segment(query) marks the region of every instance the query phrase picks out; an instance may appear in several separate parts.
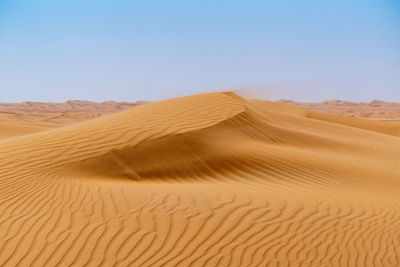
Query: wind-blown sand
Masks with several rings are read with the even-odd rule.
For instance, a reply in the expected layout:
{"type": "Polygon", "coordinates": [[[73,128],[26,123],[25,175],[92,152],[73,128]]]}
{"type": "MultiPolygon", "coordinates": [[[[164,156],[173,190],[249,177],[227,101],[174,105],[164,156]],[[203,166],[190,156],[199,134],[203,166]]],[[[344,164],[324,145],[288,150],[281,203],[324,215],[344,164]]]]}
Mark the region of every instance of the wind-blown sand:
{"type": "Polygon", "coordinates": [[[0,140],[0,266],[288,266],[400,266],[400,124],[368,121],[309,111],[285,104],[265,101],[247,101],[230,92],[196,95],[147,104],[89,121],[0,140]]]}

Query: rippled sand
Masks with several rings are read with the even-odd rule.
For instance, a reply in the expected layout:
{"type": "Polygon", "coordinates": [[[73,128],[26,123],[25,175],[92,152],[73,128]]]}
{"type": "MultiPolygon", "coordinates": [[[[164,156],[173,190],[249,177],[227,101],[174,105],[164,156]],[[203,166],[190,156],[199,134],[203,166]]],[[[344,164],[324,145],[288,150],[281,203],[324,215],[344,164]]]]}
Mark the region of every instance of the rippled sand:
{"type": "Polygon", "coordinates": [[[280,103],[254,100],[248,101],[230,92],[221,92],[190,96],[146,104],[96,119],[56,128],[47,125],[31,131],[18,123],[0,124],[0,214],[0,266],[288,266],[400,266],[400,124],[362,120],[315,112],[280,103]],[[21,126],[26,132],[15,131],[21,126]]]}

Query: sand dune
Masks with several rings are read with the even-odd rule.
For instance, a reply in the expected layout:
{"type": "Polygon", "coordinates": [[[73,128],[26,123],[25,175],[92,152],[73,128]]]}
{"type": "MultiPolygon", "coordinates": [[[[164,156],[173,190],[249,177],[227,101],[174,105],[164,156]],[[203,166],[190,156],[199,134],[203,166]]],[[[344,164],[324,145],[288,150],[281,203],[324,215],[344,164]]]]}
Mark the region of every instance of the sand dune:
{"type": "Polygon", "coordinates": [[[264,101],[248,101],[230,92],[189,96],[144,105],[92,120],[17,137],[0,139],[0,266],[369,266],[400,266],[400,144],[398,124],[378,125],[374,122],[317,113],[280,103],[264,101]]]}

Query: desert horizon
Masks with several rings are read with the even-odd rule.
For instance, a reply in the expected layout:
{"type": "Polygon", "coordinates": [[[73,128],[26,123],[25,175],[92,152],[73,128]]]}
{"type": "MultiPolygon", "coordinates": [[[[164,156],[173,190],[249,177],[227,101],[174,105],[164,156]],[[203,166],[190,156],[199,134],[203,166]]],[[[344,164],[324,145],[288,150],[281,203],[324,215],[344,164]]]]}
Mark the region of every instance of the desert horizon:
{"type": "Polygon", "coordinates": [[[102,104],[78,101],[61,104],[26,103],[9,105],[0,104],[0,196],[0,266],[272,266],[283,265],[306,266],[395,266],[399,265],[400,223],[399,191],[400,123],[347,117],[310,110],[277,101],[247,100],[232,92],[216,92],[188,96],[149,103],[118,103],[109,101],[102,104]],[[59,116],[59,112],[69,114],[66,119],[59,116]],[[46,125],[44,117],[53,122],[46,125]]]}
{"type": "MultiPolygon", "coordinates": [[[[38,121],[60,124],[72,123],[76,121],[97,117],[131,108],[135,106],[160,101],[154,101],[138,100],[134,102],[124,101],[116,101],[111,99],[103,101],[96,101],[72,99],[61,102],[35,101],[26,100],[19,102],[0,102],[0,121],[15,121],[19,120],[30,121],[40,120],[38,121]]],[[[391,102],[379,100],[374,100],[367,102],[358,102],[340,99],[333,99],[316,102],[304,102],[286,99],[272,100],[266,99],[246,98],[250,100],[261,100],[282,103],[300,107],[306,109],[336,114],[347,117],[351,117],[378,120],[383,121],[400,121],[400,102],[391,102]]],[[[240,91],[231,90],[236,94],[241,95],[240,91]]]]}

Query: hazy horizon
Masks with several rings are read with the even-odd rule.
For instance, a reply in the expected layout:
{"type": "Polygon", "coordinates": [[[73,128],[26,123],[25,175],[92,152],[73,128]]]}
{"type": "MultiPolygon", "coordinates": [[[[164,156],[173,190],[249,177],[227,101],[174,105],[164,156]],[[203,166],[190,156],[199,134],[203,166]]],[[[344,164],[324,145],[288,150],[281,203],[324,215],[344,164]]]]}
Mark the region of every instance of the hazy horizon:
{"type": "MultiPolygon", "coordinates": [[[[400,101],[391,101],[379,99],[373,99],[365,101],[359,100],[361,101],[345,99],[341,98],[341,99],[337,98],[325,99],[317,101],[304,101],[293,99],[286,98],[262,97],[258,97],[253,94],[242,93],[239,91],[231,91],[240,96],[244,97],[248,99],[256,99],[274,101],[292,101],[300,103],[310,103],[308,104],[317,103],[321,103],[327,101],[347,101],[357,103],[369,103],[375,101],[381,101],[389,103],[400,103],[400,101]]],[[[150,103],[155,101],[148,100],[144,99],[130,100],[120,100],[110,99],[98,100],[82,99],[73,98],[69,99],[57,101],[48,100],[50,101],[34,100],[28,100],[30,99],[25,100],[9,102],[5,101],[0,101],[0,104],[18,104],[26,102],[45,103],[55,103],[60,104],[65,103],[69,101],[80,101],[85,102],[85,101],[97,103],[102,103],[111,101],[112,102],[122,103],[124,102],[128,103],[143,102],[148,102],[150,103]]],[[[186,94],[178,97],[183,97],[198,94],[203,94],[201,93],[196,93],[191,94],[186,94]]],[[[209,91],[206,93],[220,92],[224,92],[222,91],[209,91]]],[[[159,99],[162,100],[170,99],[168,98],[164,99],[159,99]]],[[[170,97],[173,98],[175,97],[170,97]]]]}
{"type": "Polygon", "coordinates": [[[40,101],[45,102],[62,102],[73,99],[87,100],[100,102],[108,100],[123,101],[154,101],[179,96],[214,91],[237,90],[247,96],[273,100],[284,99],[307,102],[316,102],[332,99],[368,102],[375,99],[400,103],[400,5],[393,0],[377,1],[337,1],[326,3],[311,1],[298,2],[294,1],[203,1],[199,2],[173,1],[88,1],[84,3],[76,0],[66,2],[44,1],[0,1],[0,102],[40,101]]]}

